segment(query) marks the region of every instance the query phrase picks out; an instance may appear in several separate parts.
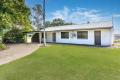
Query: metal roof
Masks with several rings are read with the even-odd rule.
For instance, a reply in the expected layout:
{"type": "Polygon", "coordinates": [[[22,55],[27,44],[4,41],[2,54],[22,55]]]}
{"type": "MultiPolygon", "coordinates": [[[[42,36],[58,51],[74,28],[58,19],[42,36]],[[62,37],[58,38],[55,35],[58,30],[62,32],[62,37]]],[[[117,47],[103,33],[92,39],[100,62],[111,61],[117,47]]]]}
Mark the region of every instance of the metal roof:
{"type": "MultiPolygon", "coordinates": [[[[45,28],[45,31],[57,31],[70,30],[82,30],[95,29],[109,29],[113,27],[112,22],[113,21],[105,21],[103,22],[98,22],[86,24],[75,25],[71,25],[59,26],[51,27],[45,28]]],[[[43,31],[43,30],[44,29],[40,30],[43,31]]]]}

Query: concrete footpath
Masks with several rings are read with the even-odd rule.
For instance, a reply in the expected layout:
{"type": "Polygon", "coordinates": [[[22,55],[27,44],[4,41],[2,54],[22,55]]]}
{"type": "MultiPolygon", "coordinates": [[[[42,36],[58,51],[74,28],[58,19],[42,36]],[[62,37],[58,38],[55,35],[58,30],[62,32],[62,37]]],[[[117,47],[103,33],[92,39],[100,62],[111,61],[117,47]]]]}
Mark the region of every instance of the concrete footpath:
{"type": "Polygon", "coordinates": [[[9,48],[5,50],[1,51],[0,52],[0,65],[6,64],[13,61],[21,58],[31,54],[39,48],[41,48],[39,47],[43,45],[41,44],[11,44],[6,46],[10,47],[9,48]]]}

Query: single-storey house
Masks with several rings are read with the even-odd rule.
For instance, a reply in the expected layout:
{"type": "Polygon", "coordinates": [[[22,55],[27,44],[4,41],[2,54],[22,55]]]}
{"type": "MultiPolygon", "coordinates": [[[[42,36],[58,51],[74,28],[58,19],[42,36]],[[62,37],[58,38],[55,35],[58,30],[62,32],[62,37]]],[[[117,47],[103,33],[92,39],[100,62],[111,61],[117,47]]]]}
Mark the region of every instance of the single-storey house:
{"type": "MultiPolygon", "coordinates": [[[[107,46],[111,46],[113,42],[114,37],[113,36],[113,26],[114,28],[112,21],[106,21],[102,22],[90,23],[85,24],[75,25],[69,25],[61,26],[51,27],[45,28],[46,34],[46,42],[53,43],[60,43],[75,44],[91,45],[107,46]]],[[[39,32],[35,31],[35,32],[28,33],[26,38],[26,42],[28,43],[35,42],[39,41],[39,32]]],[[[43,43],[43,30],[40,31],[41,36],[41,40],[43,43]]]]}

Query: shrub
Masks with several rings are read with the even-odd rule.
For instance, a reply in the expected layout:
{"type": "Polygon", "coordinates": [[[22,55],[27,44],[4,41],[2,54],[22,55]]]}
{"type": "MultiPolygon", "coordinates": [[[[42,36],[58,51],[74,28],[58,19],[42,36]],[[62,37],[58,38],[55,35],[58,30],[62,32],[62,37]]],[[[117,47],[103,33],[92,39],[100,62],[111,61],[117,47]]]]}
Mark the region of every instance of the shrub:
{"type": "Polygon", "coordinates": [[[0,50],[2,50],[6,49],[6,48],[5,44],[0,43],[0,50]]]}
{"type": "Polygon", "coordinates": [[[14,28],[12,29],[5,34],[3,40],[4,43],[20,43],[24,42],[24,35],[22,30],[17,28],[14,28]]]}

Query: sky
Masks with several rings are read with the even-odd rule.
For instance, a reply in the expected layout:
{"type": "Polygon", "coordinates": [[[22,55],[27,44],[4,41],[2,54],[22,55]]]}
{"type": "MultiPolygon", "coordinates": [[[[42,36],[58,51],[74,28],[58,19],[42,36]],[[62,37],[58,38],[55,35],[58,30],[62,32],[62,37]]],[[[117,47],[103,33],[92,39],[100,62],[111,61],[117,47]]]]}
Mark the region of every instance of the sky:
{"type": "MultiPolygon", "coordinates": [[[[95,22],[102,21],[111,20],[113,15],[115,15],[114,18],[116,18],[116,15],[120,17],[120,0],[46,0],[46,20],[50,20],[51,21],[55,18],[61,18],[67,22],[71,22],[79,24],[81,23],[85,23],[89,21],[90,22],[95,22]]],[[[44,0],[26,0],[26,2],[27,6],[31,8],[37,4],[42,4],[42,1],[44,0]]]]}

